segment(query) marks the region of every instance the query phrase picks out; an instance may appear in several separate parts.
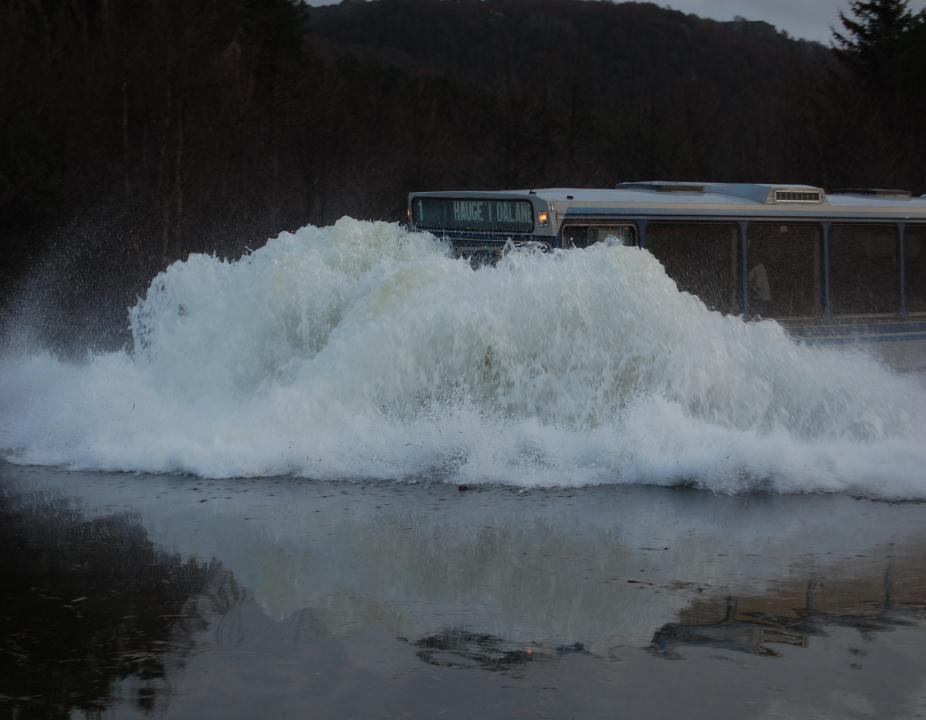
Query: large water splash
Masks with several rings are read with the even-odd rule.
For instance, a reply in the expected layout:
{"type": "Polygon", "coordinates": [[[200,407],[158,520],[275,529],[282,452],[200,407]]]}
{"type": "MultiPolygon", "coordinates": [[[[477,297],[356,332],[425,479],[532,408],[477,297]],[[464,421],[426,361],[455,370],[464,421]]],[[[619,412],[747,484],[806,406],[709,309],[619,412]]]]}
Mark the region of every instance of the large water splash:
{"type": "Polygon", "coordinates": [[[130,314],[134,351],[90,356],[84,363],[65,363],[46,353],[7,354],[0,362],[0,444],[15,461],[100,469],[192,472],[208,476],[298,474],[313,477],[387,478],[438,477],[467,482],[492,481],[528,486],[620,482],[660,483],[693,482],[722,492],[762,488],[784,491],[844,490],[888,497],[926,497],[926,391],[914,378],[897,376],[861,354],[799,346],[775,322],[749,323],[708,311],[695,297],[680,292],[651,255],[639,249],[599,245],[580,251],[508,254],[497,266],[474,270],[428,234],[407,233],[396,225],[343,219],[331,228],[309,227],[277,238],[234,263],[199,254],[160,273],[130,314]]]}

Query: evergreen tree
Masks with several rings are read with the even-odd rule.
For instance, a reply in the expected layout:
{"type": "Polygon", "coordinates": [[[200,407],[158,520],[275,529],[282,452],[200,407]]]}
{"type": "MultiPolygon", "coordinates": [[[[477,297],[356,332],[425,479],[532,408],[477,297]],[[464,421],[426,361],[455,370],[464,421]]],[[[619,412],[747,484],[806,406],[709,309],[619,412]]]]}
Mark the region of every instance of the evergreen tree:
{"type": "Polygon", "coordinates": [[[850,4],[851,18],[840,10],[839,17],[844,29],[844,34],[833,29],[834,50],[837,56],[852,68],[871,77],[876,77],[890,71],[907,33],[916,23],[916,19],[910,12],[908,0],[852,0],[850,4]]]}

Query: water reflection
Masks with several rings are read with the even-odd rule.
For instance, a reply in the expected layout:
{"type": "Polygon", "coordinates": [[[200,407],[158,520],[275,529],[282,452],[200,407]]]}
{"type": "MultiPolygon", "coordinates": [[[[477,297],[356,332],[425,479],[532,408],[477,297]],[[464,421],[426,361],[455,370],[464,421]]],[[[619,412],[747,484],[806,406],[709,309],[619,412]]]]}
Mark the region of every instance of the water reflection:
{"type": "Polygon", "coordinates": [[[825,637],[829,628],[844,627],[858,631],[860,640],[871,641],[876,633],[888,632],[900,627],[911,627],[926,618],[926,602],[896,601],[894,591],[904,592],[915,588],[896,588],[894,574],[890,565],[883,575],[883,588],[879,592],[878,577],[859,577],[849,581],[821,584],[810,578],[804,587],[777,587],[769,595],[757,597],[729,597],[699,600],[682,613],[680,622],[667,624],[655,633],[649,650],[661,658],[682,659],[684,647],[706,647],[779,658],[781,654],[774,646],[808,647],[813,637],[825,637]],[[794,603],[799,597],[804,602],[794,603]]]}
{"type": "MultiPolygon", "coordinates": [[[[683,649],[701,647],[775,658],[782,657],[776,646],[808,648],[813,637],[822,638],[835,627],[857,630],[860,641],[871,642],[877,634],[903,627],[915,627],[926,618],[926,601],[895,600],[895,592],[909,596],[911,591],[921,598],[922,587],[895,587],[894,569],[889,565],[882,578],[861,576],[850,581],[819,583],[811,577],[802,588],[795,583],[771,587],[765,596],[700,597],[679,613],[680,621],[666,624],[656,631],[647,650],[656,657],[674,660],[684,659],[683,649]]],[[[578,653],[594,657],[580,642],[569,645],[555,645],[539,642],[522,643],[461,628],[448,628],[438,633],[426,636],[415,642],[418,658],[431,665],[509,672],[535,660],[555,660],[565,655],[578,653]]],[[[858,658],[851,667],[861,669],[866,650],[853,647],[849,651],[858,658]]],[[[613,648],[609,656],[616,657],[618,648],[613,648]]]]}
{"type": "MultiPolygon", "coordinates": [[[[175,718],[268,716],[363,717],[438,716],[455,697],[459,708],[440,717],[607,716],[619,702],[632,715],[667,715],[701,706],[710,718],[736,694],[771,702],[768,677],[780,686],[813,676],[804,686],[842,684],[885,716],[902,715],[922,691],[924,633],[926,505],[873,503],[844,497],[728,497],[678,490],[612,488],[524,494],[495,487],[465,493],[440,485],[312,483],[285,479],[211,481],[195,478],[79,474],[0,467],[0,543],[18,550],[1,558],[3,614],[0,641],[0,699],[24,717],[66,716],[75,711],[133,717],[159,711],[175,718]],[[851,665],[864,667],[867,686],[844,678],[851,665]],[[671,697],[660,692],[665,684],[688,687],[671,697]]],[[[799,702],[836,718],[827,695],[808,692],[799,702]]]]}
{"type": "Polygon", "coordinates": [[[224,614],[242,595],[232,576],[214,562],[204,563],[159,550],[151,543],[137,517],[124,513],[86,519],[75,502],[42,494],[0,494],[0,608],[0,706],[6,705],[13,717],[68,718],[74,710],[96,715],[115,702],[118,682],[133,676],[134,697],[126,698],[144,713],[155,711],[166,694],[165,679],[168,659],[179,667],[194,648],[194,636],[208,628],[210,616],[224,614]]]}
{"type": "Polygon", "coordinates": [[[521,645],[507,641],[489,634],[471,632],[460,628],[453,628],[422,638],[415,643],[418,658],[431,665],[459,668],[474,668],[484,670],[509,672],[530,662],[555,659],[568,654],[589,654],[581,643],[551,646],[533,643],[521,645]]]}

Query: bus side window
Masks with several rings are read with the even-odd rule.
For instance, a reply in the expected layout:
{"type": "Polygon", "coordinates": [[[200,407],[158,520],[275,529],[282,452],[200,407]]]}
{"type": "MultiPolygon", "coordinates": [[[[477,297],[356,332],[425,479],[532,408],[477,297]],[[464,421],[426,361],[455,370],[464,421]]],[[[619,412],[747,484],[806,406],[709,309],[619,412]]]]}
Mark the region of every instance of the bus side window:
{"type": "Polygon", "coordinates": [[[906,239],[906,250],[905,255],[906,267],[907,310],[912,313],[926,313],[926,226],[920,225],[907,225],[905,233],[906,239]]]}
{"type": "Polygon", "coordinates": [[[667,275],[675,281],[679,290],[696,295],[711,309],[730,314],[740,312],[740,228],[734,223],[674,222],[655,221],[648,225],[645,248],[664,266],[667,275]]]}
{"type": "Polygon", "coordinates": [[[748,228],[748,265],[749,307],[753,315],[783,319],[788,318],[818,318],[822,313],[822,227],[816,223],[787,223],[751,222],[748,228]]]}
{"type": "Polygon", "coordinates": [[[583,248],[587,246],[588,242],[587,237],[589,228],[585,226],[567,226],[562,229],[562,248],[583,248]]]}
{"type": "Polygon", "coordinates": [[[592,226],[565,226],[562,231],[562,247],[567,248],[583,248],[601,242],[605,242],[610,238],[620,244],[628,246],[633,246],[637,244],[636,229],[633,225],[625,225],[603,226],[594,225],[592,226]]]}
{"type": "Polygon", "coordinates": [[[838,315],[895,314],[899,311],[899,275],[897,251],[897,229],[895,225],[879,224],[833,224],[830,234],[830,275],[832,314],[838,315]]]}
{"type": "Polygon", "coordinates": [[[589,234],[588,243],[589,245],[599,242],[605,242],[609,240],[625,246],[632,246],[637,245],[635,227],[630,225],[620,225],[618,226],[593,226],[589,228],[589,234]]]}

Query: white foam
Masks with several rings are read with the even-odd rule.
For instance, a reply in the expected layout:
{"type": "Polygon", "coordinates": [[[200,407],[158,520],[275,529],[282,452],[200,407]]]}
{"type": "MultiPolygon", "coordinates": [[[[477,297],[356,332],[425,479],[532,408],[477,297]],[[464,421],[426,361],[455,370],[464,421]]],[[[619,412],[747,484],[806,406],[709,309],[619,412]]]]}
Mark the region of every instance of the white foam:
{"type": "Polygon", "coordinates": [[[679,292],[652,255],[638,249],[600,245],[580,251],[510,254],[495,267],[473,270],[428,234],[409,234],[396,225],[342,219],[335,226],[285,233],[235,263],[197,254],[155,277],[146,296],[130,312],[135,351],[89,356],[83,363],[63,362],[44,352],[6,354],[0,362],[0,444],[15,461],[111,470],[182,471],[215,477],[293,473],[312,477],[399,478],[437,475],[456,481],[537,485],[695,482],[714,490],[848,491],[888,497],[926,497],[926,391],[914,378],[898,376],[861,354],[799,346],[775,322],[749,323],[708,311],[694,296],[679,292]]]}

